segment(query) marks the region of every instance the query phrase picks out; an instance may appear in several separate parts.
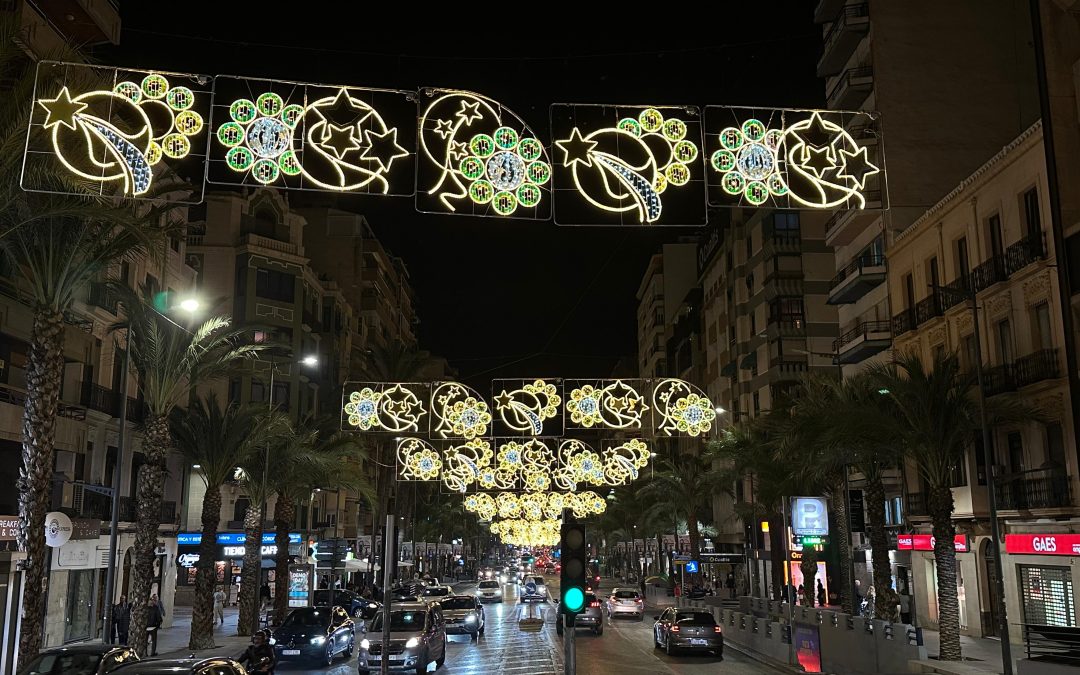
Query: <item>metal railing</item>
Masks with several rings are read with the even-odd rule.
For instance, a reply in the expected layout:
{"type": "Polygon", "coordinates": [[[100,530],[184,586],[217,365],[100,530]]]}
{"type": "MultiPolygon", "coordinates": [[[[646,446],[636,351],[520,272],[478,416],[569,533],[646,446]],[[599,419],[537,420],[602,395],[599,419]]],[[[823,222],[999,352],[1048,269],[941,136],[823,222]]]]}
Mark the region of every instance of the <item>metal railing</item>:
{"type": "Polygon", "coordinates": [[[828,32],[823,40],[825,53],[832,48],[832,44],[837,38],[842,31],[850,27],[848,18],[864,18],[869,17],[869,3],[865,3],[857,5],[846,5],[832,24],[828,32]]]}
{"type": "Polygon", "coordinates": [[[115,315],[117,311],[118,300],[115,294],[111,291],[107,285],[101,282],[92,282],[89,287],[88,297],[87,301],[89,305],[99,307],[106,310],[115,315]]]}
{"type": "Polygon", "coordinates": [[[920,325],[928,321],[932,318],[942,316],[942,309],[937,289],[933,289],[930,295],[917,303],[915,306],[915,317],[916,325],[920,325]]]}
{"type": "Polygon", "coordinates": [[[1057,347],[1037,351],[1016,360],[1013,365],[1013,374],[1017,386],[1022,387],[1049,379],[1060,377],[1060,364],[1057,347]]]}
{"type": "Polygon", "coordinates": [[[1007,278],[1003,256],[998,255],[994,255],[973,269],[971,273],[971,281],[976,293],[986,289],[998,282],[1003,281],[1007,278]]]}
{"type": "Polygon", "coordinates": [[[838,352],[848,344],[854,341],[860,337],[867,337],[871,333],[887,333],[892,334],[892,323],[888,320],[876,320],[870,321],[860,322],[833,341],[833,351],[838,352]]]}
{"type": "Polygon", "coordinates": [[[885,265],[885,255],[863,255],[853,260],[833,277],[830,283],[830,290],[835,288],[848,278],[858,273],[861,273],[865,267],[880,267],[885,265]]]}
{"type": "Polygon", "coordinates": [[[1045,234],[1040,231],[1029,234],[1007,248],[1004,254],[1004,264],[1006,276],[1010,276],[1028,265],[1046,257],[1045,234]]]}
{"type": "Polygon", "coordinates": [[[998,508],[1012,510],[1071,507],[1070,481],[1067,474],[1061,469],[1036,469],[999,477],[995,479],[998,508]]]}
{"type": "Polygon", "coordinates": [[[929,515],[929,511],[925,493],[906,493],[903,506],[905,515],[912,516],[924,516],[929,515]]]}
{"type": "Polygon", "coordinates": [[[830,102],[834,100],[837,94],[846,86],[850,85],[852,79],[859,78],[873,78],[873,66],[863,66],[849,69],[844,72],[838,77],[836,82],[829,92],[827,98],[830,102]]]}
{"type": "Polygon", "coordinates": [[[983,372],[983,385],[984,395],[988,397],[1016,390],[1016,383],[1011,363],[989,367],[984,367],[983,372]]]}
{"type": "Polygon", "coordinates": [[[1026,658],[1032,661],[1065,665],[1080,669],[1080,627],[1073,627],[1027,624],[1023,624],[1023,635],[1026,654],[1026,658]]]}
{"type": "Polygon", "coordinates": [[[117,403],[118,397],[116,393],[112,390],[92,382],[87,381],[82,384],[80,403],[90,409],[106,413],[115,417],[117,416],[117,403]]]}
{"type": "Polygon", "coordinates": [[[906,309],[893,316],[892,321],[892,331],[894,336],[898,336],[910,331],[916,327],[915,313],[913,309],[906,309]]]}
{"type": "MultiPolygon", "coordinates": [[[[7,403],[11,405],[24,407],[27,394],[27,391],[8,385],[0,384],[0,403],[7,403]]],[[[85,420],[86,416],[86,409],[80,406],[72,405],[60,401],[58,405],[57,415],[63,417],[79,421],[85,420]]]]}

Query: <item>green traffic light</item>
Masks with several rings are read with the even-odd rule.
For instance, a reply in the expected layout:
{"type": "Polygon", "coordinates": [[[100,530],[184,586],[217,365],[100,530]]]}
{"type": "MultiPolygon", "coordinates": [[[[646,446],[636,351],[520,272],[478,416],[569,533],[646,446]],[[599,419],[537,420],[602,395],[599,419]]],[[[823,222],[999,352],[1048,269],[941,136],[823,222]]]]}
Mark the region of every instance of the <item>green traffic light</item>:
{"type": "Polygon", "coordinates": [[[563,605],[567,612],[578,612],[584,607],[584,593],[582,589],[578,587],[570,587],[563,593],[563,605]]]}

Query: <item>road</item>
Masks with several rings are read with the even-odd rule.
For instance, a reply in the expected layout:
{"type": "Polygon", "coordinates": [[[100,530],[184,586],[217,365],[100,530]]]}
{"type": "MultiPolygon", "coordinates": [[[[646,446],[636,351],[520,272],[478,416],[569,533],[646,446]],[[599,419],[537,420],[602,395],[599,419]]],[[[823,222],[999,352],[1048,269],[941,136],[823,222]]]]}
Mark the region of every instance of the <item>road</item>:
{"type": "MultiPolygon", "coordinates": [[[[504,587],[503,602],[485,604],[486,632],[475,644],[467,637],[451,636],[445,665],[437,670],[432,662],[428,671],[446,675],[487,675],[494,672],[510,675],[556,675],[562,673],[562,640],[555,632],[555,607],[549,603],[534,603],[536,610],[542,613],[546,623],[539,632],[522,632],[518,626],[519,611],[526,611],[517,600],[518,586],[509,584],[504,587]]],[[[576,632],[578,674],[585,675],[713,675],[719,672],[729,675],[756,675],[781,672],[729,649],[725,651],[723,662],[710,655],[678,655],[670,657],[653,647],[651,632],[655,607],[648,607],[644,620],[623,619],[606,619],[604,634],[599,637],[584,629],[576,632]]],[[[356,660],[339,660],[329,668],[288,664],[278,668],[278,672],[293,675],[356,675],[356,660]]],[[[557,598],[558,577],[548,576],[549,594],[557,598]]],[[[462,593],[476,593],[474,583],[457,585],[456,590],[462,593]]],[[[611,584],[602,582],[601,592],[610,591],[611,584]]]]}

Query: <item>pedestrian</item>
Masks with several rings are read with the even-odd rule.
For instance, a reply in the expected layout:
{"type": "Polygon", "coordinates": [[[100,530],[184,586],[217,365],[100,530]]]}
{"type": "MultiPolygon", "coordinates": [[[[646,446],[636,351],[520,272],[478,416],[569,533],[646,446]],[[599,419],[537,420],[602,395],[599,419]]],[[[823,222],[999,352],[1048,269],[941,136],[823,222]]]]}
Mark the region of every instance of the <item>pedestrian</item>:
{"type": "Polygon", "coordinates": [[[118,603],[113,606],[113,628],[119,644],[128,645],[130,618],[130,612],[131,608],[126,595],[121,595],[118,603]]]}
{"type": "Polygon", "coordinates": [[[646,585],[644,577],[642,577],[639,584],[642,598],[645,599],[646,593],[646,585]]]}
{"type": "Polygon", "coordinates": [[[817,602],[818,606],[825,606],[827,598],[825,588],[819,578],[817,581],[817,602]]]}
{"type": "Polygon", "coordinates": [[[163,619],[159,604],[156,595],[147,600],[145,609],[146,615],[146,621],[149,656],[157,656],[158,631],[162,624],[163,619]]]}
{"type": "Polygon", "coordinates": [[[860,612],[864,598],[864,596],[860,580],[856,579],[854,583],[855,596],[854,601],[855,612],[860,612]]]}
{"type": "Polygon", "coordinates": [[[874,618],[876,609],[875,605],[876,601],[876,595],[874,586],[870,585],[867,590],[865,598],[862,604],[862,612],[864,617],[870,618],[874,618]]]}
{"type": "Polygon", "coordinates": [[[797,589],[797,594],[796,596],[798,600],[798,604],[802,605],[806,605],[806,598],[805,594],[804,585],[800,584],[797,589]]]}
{"type": "Polygon", "coordinates": [[[215,623],[223,626],[224,622],[224,606],[226,599],[226,595],[222,587],[218,587],[213,594],[213,601],[214,619],[215,623]]]}
{"type": "Polygon", "coordinates": [[[153,594],[150,599],[155,603],[162,618],[164,618],[165,614],[165,609],[163,604],[160,600],[157,594],[153,594]]]}
{"type": "Polygon", "coordinates": [[[270,585],[268,582],[264,582],[260,588],[260,599],[261,603],[264,608],[272,602],[272,593],[270,585]]]}
{"type": "Polygon", "coordinates": [[[912,599],[906,584],[899,595],[900,617],[903,624],[911,624],[911,601],[912,599]]]}
{"type": "Polygon", "coordinates": [[[725,582],[725,586],[728,591],[729,599],[735,599],[736,595],[736,584],[735,575],[733,572],[729,572],[725,582]]]}

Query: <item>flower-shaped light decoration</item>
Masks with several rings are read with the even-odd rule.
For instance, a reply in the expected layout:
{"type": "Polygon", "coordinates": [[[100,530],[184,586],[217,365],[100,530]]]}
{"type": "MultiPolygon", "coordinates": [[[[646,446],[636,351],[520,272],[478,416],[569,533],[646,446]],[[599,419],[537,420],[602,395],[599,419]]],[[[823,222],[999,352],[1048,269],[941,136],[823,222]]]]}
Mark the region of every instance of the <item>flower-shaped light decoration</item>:
{"type": "Polygon", "coordinates": [[[444,485],[453,492],[465,492],[468,487],[481,480],[487,472],[491,472],[492,482],[497,479],[498,473],[491,468],[492,459],[494,454],[489,442],[483,439],[472,439],[463,443],[446,447],[443,454],[444,466],[442,477],[444,485]]]}
{"type": "Polygon", "coordinates": [[[550,470],[540,469],[528,469],[523,472],[524,489],[535,492],[542,492],[548,490],[551,484],[550,470]]]}
{"type": "Polygon", "coordinates": [[[544,515],[550,518],[561,518],[564,509],[567,508],[567,500],[565,495],[557,492],[553,492],[548,494],[547,502],[544,508],[544,515]]]}
{"type": "Polygon", "coordinates": [[[487,404],[477,393],[462,384],[454,382],[444,382],[438,384],[432,392],[431,405],[432,416],[431,421],[431,434],[440,438],[458,438],[471,439],[481,437],[488,433],[488,427],[493,420],[487,404]]]}
{"type": "Polygon", "coordinates": [[[603,420],[600,410],[600,393],[591,385],[586,385],[581,388],[573,390],[566,404],[566,408],[570,413],[572,422],[588,428],[601,424],[603,420]]]}
{"type": "Polygon", "coordinates": [[[584,384],[572,389],[566,408],[570,415],[570,424],[587,429],[595,427],[614,429],[641,428],[644,415],[649,409],[644,398],[631,386],[622,380],[603,380],[593,384],[584,384]]]}
{"type": "Polygon", "coordinates": [[[442,463],[438,454],[432,449],[426,448],[411,455],[408,466],[411,472],[421,480],[433,480],[438,478],[442,463]]]}
{"type": "Polygon", "coordinates": [[[519,518],[521,513],[521,506],[518,498],[515,493],[504,492],[497,495],[496,502],[499,518],[519,518]]]}
{"type": "Polygon", "coordinates": [[[465,496],[464,506],[467,511],[477,514],[481,520],[491,520],[496,514],[498,509],[494,498],[490,495],[486,493],[472,493],[465,496]]]}
{"type": "Polygon", "coordinates": [[[544,511],[548,501],[548,495],[539,493],[528,493],[520,496],[519,499],[521,506],[522,518],[529,520],[541,520],[544,516],[544,511]]]}
{"type": "Polygon", "coordinates": [[[559,544],[562,521],[558,519],[550,519],[538,521],[515,519],[506,519],[491,523],[490,529],[491,533],[497,535],[503,543],[516,546],[554,546],[559,544]]]}
{"type": "Polygon", "coordinates": [[[232,170],[239,173],[249,172],[256,181],[263,184],[274,183],[282,173],[288,176],[296,176],[302,172],[292,147],[294,130],[305,109],[298,105],[286,105],[281,96],[272,92],[264,92],[253,102],[248,99],[237,99],[230,105],[229,114],[231,119],[220,126],[216,133],[218,141],[228,149],[225,158],[226,165],[232,170]]]}
{"type": "Polygon", "coordinates": [[[512,441],[501,445],[497,454],[497,460],[499,468],[516,473],[520,471],[523,464],[523,449],[520,443],[512,441]]]}
{"type": "Polygon", "coordinates": [[[747,119],[740,128],[728,127],[720,132],[721,148],[713,153],[710,159],[712,168],[722,174],[721,184],[725,192],[733,196],[742,195],[750,205],[761,205],[771,196],[781,196],[787,194],[788,188],[781,174],[778,153],[784,134],[782,129],[766,129],[765,124],[756,119],[747,119]]]}
{"type": "Polygon", "coordinates": [[[131,81],[122,81],[112,90],[142,108],[153,123],[153,137],[146,154],[147,161],[152,165],[158,163],[164,157],[180,160],[191,152],[190,138],[200,133],[205,122],[199,113],[191,109],[195,102],[195,95],[190,88],[182,86],[172,86],[165,77],[159,74],[149,74],[138,84],[131,81]]]}
{"type": "Polygon", "coordinates": [[[461,160],[458,166],[459,173],[468,181],[468,193],[471,200],[478,204],[490,204],[497,215],[510,216],[519,205],[531,208],[539,204],[543,193],[540,187],[548,182],[551,176],[551,166],[543,160],[544,150],[542,145],[537,139],[530,137],[521,138],[515,129],[505,126],[496,129],[493,135],[479,133],[472,136],[467,145],[468,153],[461,160]]]}
{"type": "Polygon", "coordinates": [[[456,402],[446,417],[451,425],[453,434],[465,438],[473,438],[485,435],[492,418],[486,403],[472,397],[468,397],[463,401],[456,402]]]}
{"type": "Polygon", "coordinates": [[[344,406],[349,425],[363,431],[377,431],[397,433],[413,433],[419,431],[419,419],[426,414],[423,403],[413,390],[401,383],[373,383],[351,392],[344,406]]]}
{"type": "Polygon", "coordinates": [[[408,481],[416,480],[425,481],[438,479],[443,466],[443,461],[437,450],[424,440],[413,438],[399,438],[397,444],[396,450],[399,480],[408,481]]]}
{"type": "Polygon", "coordinates": [[[544,422],[557,416],[559,407],[562,401],[555,384],[538,379],[519,388],[509,391],[503,389],[499,395],[495,397],[495,409],[504,425],[516,432],[537,436],[544,433],[544,422]]]}
{"type": "Polygon", "coordinates": [[[614,486],[626,484],[639,477],[639,471],[647,466],[651,452],[649,447],[644,441],[637,439],[631,439],[616,446],[607,448],[604,452],[603,469],[606,484],[614,486]]]}
{"type": "Polygon", "coordinates": [[[670,377],[658,383],[653,392],[653,404],[660,417],[658,429],[669,436],[677,435],[698,436],[709,431],[716,416],[716,412],[710,400],[699,390],[688,382],[670,377]]]}
{"type": "Polygon", "coordinates": [[[571,461],[571,465],[577,482],[583,482],[595,485],[600,485],[604,484],[605,475],[604,464],[599,455],[590,449],[585,449],[572,456],[571,461]]]}
{"type": "Polygon", "coordinates": [[[348,417],[349,424],[363,431],[368,431],[378,425],[378,407],[382,394],[366,386],[359,391],[350,392],[349,400],[345,406],[345,412],[348,417]]]}

